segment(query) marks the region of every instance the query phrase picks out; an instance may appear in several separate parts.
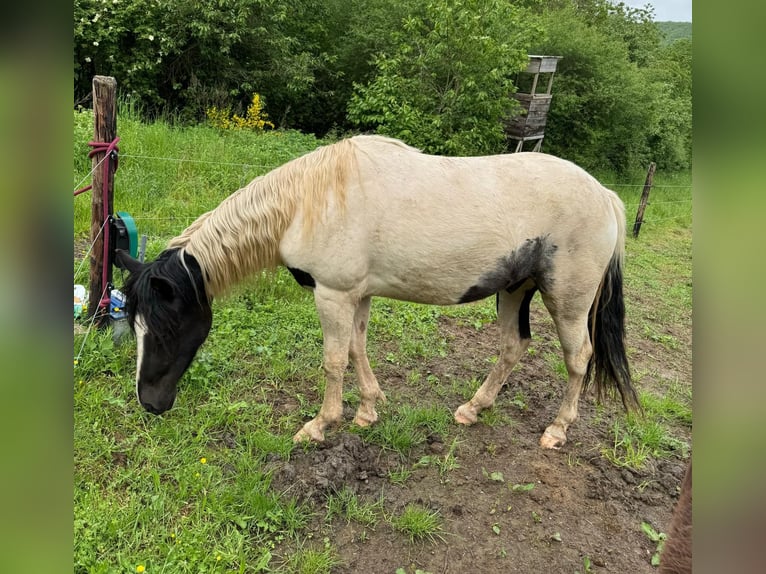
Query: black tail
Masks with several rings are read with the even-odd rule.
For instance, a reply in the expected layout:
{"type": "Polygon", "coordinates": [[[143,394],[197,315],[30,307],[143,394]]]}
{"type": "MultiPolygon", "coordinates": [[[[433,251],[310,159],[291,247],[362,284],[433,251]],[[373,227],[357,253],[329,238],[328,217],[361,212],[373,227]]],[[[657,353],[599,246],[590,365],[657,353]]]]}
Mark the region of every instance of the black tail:
{"type": "Polygon", "coordinates": [[[614,394],[615,390],[619,392],[626,411],[641,409],[638,397],[631,383],[631,375],[625,348],[625,310],[623,296],[622,257],[616,252],[610,262],[597,295],[590,312],[589,330],[593,348],[593,353],[587,367],[583,385],[584,392],[592,380],[595,385],[595,391],[600,402],[606,394],[614,394]]]}

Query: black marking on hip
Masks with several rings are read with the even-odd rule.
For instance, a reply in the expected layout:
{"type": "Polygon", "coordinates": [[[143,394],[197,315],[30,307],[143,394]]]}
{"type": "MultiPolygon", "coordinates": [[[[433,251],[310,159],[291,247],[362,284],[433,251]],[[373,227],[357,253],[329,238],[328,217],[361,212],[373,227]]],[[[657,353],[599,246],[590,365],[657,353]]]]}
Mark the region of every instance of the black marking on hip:
{"type": "Polygon", "coordinates": [[[485,298],[500,291],[505,290],[512,292],[519,288],[526,280],[531,279],[542,293],[550,289],[553,283],[553,257],[559,247],[551,242],[548,235],[539,237],[528,239],[520,246],[508,255],[500,258],[493,269],[486,272],[459,298],[458,303],[465,303],[485,298]]]}
{"type": "Polygon", "coordinates": [[[316,288],[316,283],[313,277],[309,273],[297,268],[287,267],[288,271],[291,273],[298,284],[304,287],[311,288],[316,288]]]}

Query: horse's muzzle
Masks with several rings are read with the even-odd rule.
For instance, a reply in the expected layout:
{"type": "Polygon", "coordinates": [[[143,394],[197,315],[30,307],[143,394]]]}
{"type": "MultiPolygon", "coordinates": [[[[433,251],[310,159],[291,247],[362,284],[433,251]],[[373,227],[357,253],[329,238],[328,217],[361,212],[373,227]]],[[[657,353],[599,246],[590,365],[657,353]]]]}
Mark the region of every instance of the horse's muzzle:
{"type": "Polygon", "coordinates": [[[165,408],[159,408],[148,402],[141,401],[141,404],[145,410],[155,415],[160,415],[164,413],[164,412],[169,409],[165,408]]]}

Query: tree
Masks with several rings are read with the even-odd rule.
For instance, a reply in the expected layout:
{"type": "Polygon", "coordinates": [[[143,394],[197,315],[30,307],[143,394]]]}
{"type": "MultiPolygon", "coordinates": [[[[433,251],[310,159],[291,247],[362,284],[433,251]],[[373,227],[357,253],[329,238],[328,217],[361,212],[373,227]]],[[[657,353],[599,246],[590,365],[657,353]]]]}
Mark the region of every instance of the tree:
{"type": "Polygon", "coordinates": [[[86,103],[94,74],[116,76],[121,98],[129,97],[149,116],[166,111],[184,122],[200,122],[212,106],[243,116],[256,91],[263,96],[266,114],[279,127],[289,127],[324,135],[329,131],[369,130],[392,135],[432,153],[469,155],[505,151],[504,122],[520,110],[512,97],[518,72],[524,68],[529,53],[560,56],[546,132],[544,151],[574,160],[585,167],[628,171],[654,161],[665,169],[688,168],[691,160],[691,40],[664,46],[650,10],[636,9],[604,0],[318,0],[74,0],[74,49],[75,103],[86,103]]]}
{"type": "Polygon", "coordinates": [[[287,3],[276,0],[198,0],[194,2],[170,0],[139,0],[104,2],[96,0],[76,0],[74,5],[75,29],[74,63],[76,100],[84,100],[89,92],[91,79],[95,73],[118,77],[121,97],[129,97],[151,112],[169,108],[183,119],[194,121],[204,118],[204,110],[213,105],[223,108],[235,101],[245,108],[255,92],[282,98],[285,102],[296,101],[311,88],[315,69],[321,65],[322,57],[304,49],[300,40],[291,35],[303,29],[294,22],[307,23],[307,18],[291,18],[310,4],[322,4],[316,0],[297,0],[287,3]]]}
{"type": "Polygon", "coordinates": [[[514,75],[526,66],[531,38],[539,31],[533,22],[525,21],[526,11],[502,0],[433,0],[413,11],[404,20],[401,31],[394,33],[394,48],[389,52],[379,52],[374,59],[374,77],[365,84],[357,83],[348,106],[348,118],[358,126],[400,138],[428,152],[453,155],[471,155],[500,152],[504,146],[503,121],[517,111],[517,103],[512,99],[514,75]]]}
{"type": "Polygon", "coordinates": [[[648,160],[650,153],[645,131],[651,122],[651,102],[653,95],[650,87],[646,85],[636,63],[631,61],[628,47],[622,39],[612,33],[608,15],[596,20],[589,13],[584,15],[576,7],[568,6],[560,9],[544,12],[543,24],[547,34],[546,39],[534,48],[541,53],[562,56],[554,82],[553,97],[547,125],[545,143],[546,151],[569,159],[589,169],[605,169],[625,171],[644,165],[648,160]]]}
{"type": "Polygon", "coordinates": [[[665,45],[654,54],[651,64],[644,70],[646,81],[652,86],[655,97],[653,104],[653,119],[648,133],[649,145],[659,168],[669,170],[686,169],[691,167],[692,131],[692,42],[688,39],[679,39],[669,45],[665,45]]]}

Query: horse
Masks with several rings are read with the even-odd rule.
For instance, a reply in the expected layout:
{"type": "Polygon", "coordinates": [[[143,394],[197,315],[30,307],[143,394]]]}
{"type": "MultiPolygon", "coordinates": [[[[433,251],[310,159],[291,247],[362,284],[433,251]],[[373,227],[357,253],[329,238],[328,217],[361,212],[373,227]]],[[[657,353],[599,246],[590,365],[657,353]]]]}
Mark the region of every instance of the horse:
{"type": "Polygon", "coordinates": [[[668,538],[660,557],[659,574],[692,574],[692,554],[692,460],[689,459],[681,487],[679,499],[674,509],[669,530],[668,538]]]}
{"type": "Polygon", "coordinates": [[[565,444],[568,427],[577,419],[579,397],[592,381],[598,400],[619,393],[625,410],[641,409],[632,383],[624,342],[623,264],[626,222],[623,203],[616,194],[574,163],[547,154],[528,152],[471,157],[431,156],[398,140],[378,135],[359,135],[320,147],[254,179],[193,222],[152,262],[142,264],[123,251],[117,254],[116,264],[129,272],[124,287],[128,320],[137,340],[136,390],[141,406],[157,415],[173,406],[179,381],[209,333],[212,322],[211,301],[248,276],[284,265],[301,286],[312,290],[323,336],[324,397],[319,413],[295,434],[294,441],[323,441],[326,428],[341,421],[343,374],[350,360],[358,375],[360,401],[353,423],[363,427],[377,422],[376,402],[386,400],[367,359],[366,344],[371,298],[377,296],[425,304],[455,305],[495,296],[500,336],[499,358],[474,396],[453,413],[457,424],[474,425],[480,412],[493,405],[498,392],[530,344],[530,302],[537,291],[555,323],[568,373],[567,389],[556,417],[540,437],[540,447],[556,449],[565,444]]]}

